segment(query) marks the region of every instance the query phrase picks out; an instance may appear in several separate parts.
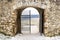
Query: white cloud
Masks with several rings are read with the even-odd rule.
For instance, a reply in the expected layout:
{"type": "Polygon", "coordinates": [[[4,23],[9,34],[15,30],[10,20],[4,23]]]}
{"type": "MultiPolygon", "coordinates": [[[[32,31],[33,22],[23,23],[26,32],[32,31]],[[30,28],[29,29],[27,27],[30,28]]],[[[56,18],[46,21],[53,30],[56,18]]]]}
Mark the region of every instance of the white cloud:
{"type": "Polygon", "coordinates": [[[29,15],[29,13],[31,13],[31,15],[39,15],[39,14],[38,10],[32,7],[29,7],[27,8],[22,11],[22,15],[29,15]],[[30,12],[29,12],[29,11],[30,11],[30,12]]]}

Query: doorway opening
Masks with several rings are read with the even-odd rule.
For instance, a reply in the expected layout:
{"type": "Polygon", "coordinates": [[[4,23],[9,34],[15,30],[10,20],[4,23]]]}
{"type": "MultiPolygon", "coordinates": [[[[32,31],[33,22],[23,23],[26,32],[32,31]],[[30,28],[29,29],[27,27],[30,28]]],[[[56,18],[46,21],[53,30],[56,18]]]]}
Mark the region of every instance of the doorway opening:
{"type": "Polygon", "coordinates": [[[39,22],[40,17],[39,13],[35,8],[29,7],[27,8],[26,8],[22,11],[21,18],[21,32],[24,34],[29,34],[32,33],[30,34],[34,33],[32,34],[39,33],[39,24],[40,20],[39,22]]]}
{"type": "Polygon", "coordinates": [[[44,12],[44,9],[43,9],[36,7],[24,7],[17,10],[18,13],[17,14],[17,25],[18,29],[17,27],[17,33],[30,34],[40,33],[40,34],[44,33],[44,23],[43,25],[44,21],[44,14],[43,16],[44,12]]]}

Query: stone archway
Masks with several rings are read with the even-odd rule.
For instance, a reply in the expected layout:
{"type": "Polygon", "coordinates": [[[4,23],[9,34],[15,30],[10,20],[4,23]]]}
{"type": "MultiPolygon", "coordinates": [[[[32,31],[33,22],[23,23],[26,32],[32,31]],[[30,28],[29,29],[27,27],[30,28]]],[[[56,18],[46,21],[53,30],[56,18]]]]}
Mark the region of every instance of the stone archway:
{"type": "MultiPolygon", "coordinates": [[[[23,10],[28,7],[32,7],[33,6],[27,6],[27,7],[23,7],[16,9],[17,13],[17,33],[21,33],[21,15],[23,10]]],[[[43,24],[44,26],[43,22],[44,18],[43,17],[44,13],[44,9],[42,9],[38,7],[33,7],[34,8],[38,10],[41,20],[40,18],[39,22],[40,20],[39,25],[39,32],[42,33],[45,31],[42,29],[44,29],[43,24]],[[42,21],[42,19],[43,19],[43,20],[42,21]]]]}

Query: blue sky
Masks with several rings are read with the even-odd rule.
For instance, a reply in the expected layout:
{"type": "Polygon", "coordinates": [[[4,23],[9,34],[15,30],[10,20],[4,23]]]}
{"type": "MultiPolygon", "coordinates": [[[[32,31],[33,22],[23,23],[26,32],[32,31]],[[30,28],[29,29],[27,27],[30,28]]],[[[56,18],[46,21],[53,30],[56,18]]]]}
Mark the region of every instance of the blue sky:
{"type": "Polygon", "coordinates": [[[30,15],[32,16],[26,15],[22,15],[21,18],[23,20],[28,20],[30,18],[28,17],[35,18],[39,18],[39,15],[30,15]]]}

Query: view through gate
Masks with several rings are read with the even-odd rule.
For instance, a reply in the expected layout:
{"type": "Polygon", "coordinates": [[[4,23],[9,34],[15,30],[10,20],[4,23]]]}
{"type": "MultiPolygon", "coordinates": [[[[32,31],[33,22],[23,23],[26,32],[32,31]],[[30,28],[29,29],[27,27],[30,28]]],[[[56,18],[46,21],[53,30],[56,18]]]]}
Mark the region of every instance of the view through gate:
{"type": "Polygon", "coordinates": [[[39,33],[39,25],[40,19],[40,15],[37,9],[36,9],[32,7],[27,7],[29,8],[25,8],[22,12],[21,17],[21,32],[24,34],[34,34],[39,33]]]}

